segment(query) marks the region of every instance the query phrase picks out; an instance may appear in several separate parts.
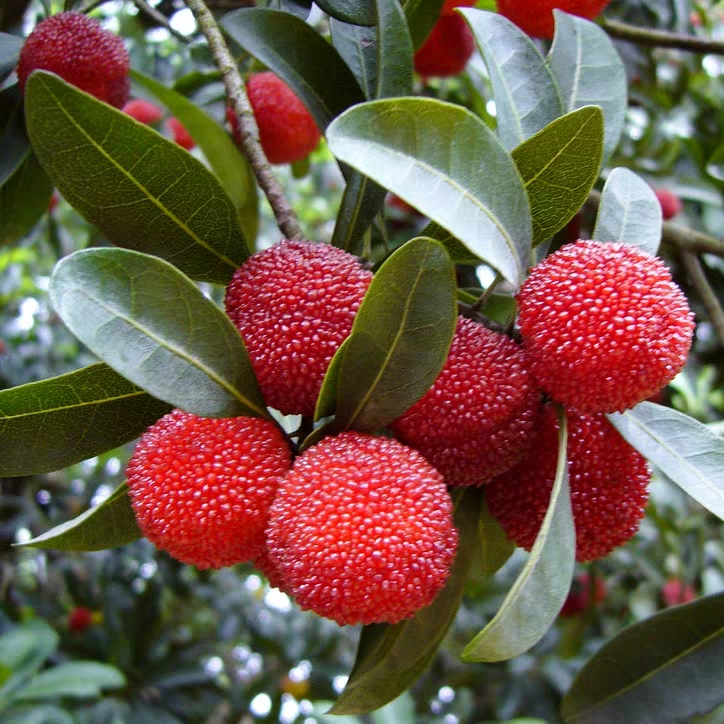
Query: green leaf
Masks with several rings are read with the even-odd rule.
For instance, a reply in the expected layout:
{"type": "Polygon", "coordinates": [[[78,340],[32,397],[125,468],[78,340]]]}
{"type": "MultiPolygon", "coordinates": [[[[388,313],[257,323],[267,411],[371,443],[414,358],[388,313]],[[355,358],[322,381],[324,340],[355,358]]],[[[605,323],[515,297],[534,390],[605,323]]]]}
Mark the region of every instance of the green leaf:
{"type": "Polygon", "coordinates": [[[31,151],[14,173],[0,188],[0,246],[16,241],[29,233],[48,208],[53,189],[51,182],[31,151]]]}
{"type": "Polygon", "coordinates": [[[678,411],[649,402],[642,402],[633,409],[623,413],[612,414],[607,417],[625,440],[693,498],[719,518],[724,520],[724,439],[696,420],[678,411]]]}
{"type": "Polygon", "coordinates": [[[255,176],[249,163],[226,131],[200,108],[175,90],[166,87],[151,78],[136,71],[130,71],[133,80],[151,92],[185,127],[203,153],[237,211],[241,227],[249,248],[253,250],[258,228],[258,196],[255,176]]]}
{"type": "Polygon", "coordinates": [[[364,27],[341,22],[332,18],[330,22],[330,29],[333,45],[356,78],[367,99],[374,99],[377,87],[377,28],[364,27]]]}
{"type": "Polygon", "coordinates": [[[507,149],[512,150],[552,122],[564,113],[559,89],[543,57],[529,36],[502,15],[473,9],[462,9],[460,13],[469,24],[488,69],[496,106],[497,128],[500,139],[507,149]]]}
{"type": "Polygon", "coordinates": [[[24,39],[15,35],[0,32],[0,83],[8,77],[17,66],[19,53],[24,43],[24,39]]]}
{"type": "Polygon", "coordinates": [[[113,548],[128,544],[140,538],[142,534],[137,524],[128,493],[128,484],[124,482],[104,501],[73,519],[57,526],[43,534],[17,546],[69,551],[95,551],[113,548]]]}
{"type": "Polygon", "coordinates": [[[106,248],[79,251],[59,262],[51,278],[50,296],[55,309],[72,332],[115,371],[154,396],[188,412],[207,417],[268,416],[248,355],[239,333],[227,315],[201,293],[193,283],[172,265],[158,258],[127,250],[106,248]]]}
{"type": "Polygon", "coordinates": [[[491,662],[511,659],[527,651],[541,639],[554,622],[567,597],[571,585],[575,562],[575,533],[571,507],[566,456],[567,442],[567,424],[565,413],[561,411],[558,417],[560,422],[558,460],[556,475],[547,512],[527,561],[496,615],[463,651],[462,658],[469,662],[491,662]]]}
{"type": "Polygon", "coordinates": [[[317,4],[321,9],[332,17],[338,20],[356,25],[367,26],[371,26],[376,24],[377,20],[375,9],[375,0],[318,0],[317,4]]]}
{"type": "Polygon", "coordinates": [[[402,198],[451,233],[473,252],[496,268],[516,287],[521,283],[531,246],[532,230],[529,206],[523,183],[511,158],[489,128],[478,118],[462,107],[428,98],[403,98],[364,103],[348,110],[328,128],[328,144],[336,156],[402,198]]]}
{"type": "Polygon", "coordinates": [[[466,577],[474,549],[481,495],[479,490],[470,488],[455,491],[455,524],[459,531],[458,551],[447,583],[430,605],[419,611],[414,618],[395,624],[376,624],[365,626],[361,635],[355,664],[345,689],[330,712],[336,715],[350,715],[366,713],[389,703],[410,687],[430,665],[456,615],[462,596],[466,577]]]}
{"type": "Polygon", "coordinates": [[[57,665],[37,675],[30,684],[26,687],[16,696],[16,700],[22,701],[59,697],[89,698],[99,696],[103,690],[123,688],[126,684],[125,677],[121,671],[110,665],[89,661],[74,661],[57,665]]]}
{"type": "Polygon", "coordinates": [[[345,353],[344,350],[350,338],[349,335],[339,347],[331,360],[324,377],[317,400],[315,411],[314,420],[318,421],[335,413],[339,380],[339,374],[341,367],[341,363],[345,353]]]}
{"type": "Polygon", "coordinates": [[[350,335],[344,346],[338,376],[335,426],[339,429],[352,429],[369,432],[382,428],[400,416],[428,391],[444,366],[455,329],[457,314],[454,268],[445,250],[439,243],[429,239],[419,238],[410,241],[398,248],[377,271],[356,315],[350,335]]]}
{"type": "Polygon", "coordinates": [[[6,712],[8,719],[13,724],[77,724],[76,720],[68,713],[64,710],[54,706],[48,705],[38,705],[40,706],[22,707],[14,707],[10,710],[6,712]]]}
{"type": "Polygon", "coordinates": [[[597,105],[601,107],[605,120],[603,164],[609,158],[617,145],[622,131],[627,105],[627,81],[624,65],[614,45],[605,32],[594,23],[558,10],[554,10],[556,29],[553,45],[547,60],[551,71],[561,91],[564,111],[570,112],[586,105],[597,105]]]}
{"type": "Polygon", "coordinates": [[[228,34],[242,47],[285,81],[306,105],[320,129],[324,131],[331,120],[348,107],[364,100],[364,96],[354,76],[335,49],[304,21],[288,13],[258,8],[245,8],[225,15],[221,23],[228,34]]]}
{"type": "Polygon", "coordinates": [[[629,627],[602,647],[584,667],[563,699],[562,714],[564,721],[574,724],[607,724],[611,722],[660,722],[689,721],[694,714],[706,714],[724,701],[724,679],[721,675],[721,662],[724,657],[724,592],[685,605],[677,606],[629,627]]]}
{"type": "Polygon", "coordinates": [[[17,84],[0,92],[0,187],[4,185],[20,166],[30,152],[30,145],[26,135],[23,108],[23,97],[17,84]]]}
{"type": "Polygon", "coordinates": [[[424,43],[438,19],[445,0],[403,0],[403,7],[406,15],[409,30],[413,43],[414,48],[417,49],[424,43]]]}
{"type": "Polygon", "coordinates": [[[481,554],[480,569],[474,572],[484,580],[491,578],[510,558],[516,548],[515,544],[509,540],[499,523],[489,512],[487,504],[484,500],[478,524],[478,532],[481,554]]]}
{"type": "Polygon", "coordinates": [[[120,446],[136,438],[170,409],[169,405],[154,398],[119,375],[104,364],[98,363],[61,376],[0,391],[0,436],[4,442],[0,449],[0,476],[30,475],[55,471],[120,446]]]}
{"type": "Polygon", "coordinates": [[[387,191],[383,188],[365,176],[351,169],[345,168],[346,184],[338,214],[336,220],[331,244],[353,254],[360,254],[363,248],[364,236],[377,214],[382,210],[387,191]]]}
{"type": "Polygon", "coordinates": [[[191,277],[205,281],[226,283],[249,253],[239,225],[236,210],[215,176],[190,154],[155,131],[49,73],[38,71],[31,76],[26,87],[26,114],[28,130],[36,155],[55,185],[70,203],[114,244],[166,258],[191,277]]]}
{"type": "Polygon", "coordinates": [[[468,265],[477,266],[484,262],[475,255],[455,237],[445,229],[434,222],[429,222],[420,233],[420,236],[430,237],[443,244],[455,265],[468,265]]]}
{"type": "Polygon", "coordinates": [[[531,206],[533,222],[533,245],[537,246],[561,229],[573,218],[586,200],[597,178],[603,149],[604,119],[600,108],[596,106],[585,106],[558,119],[516,148],[511,154],[524,181],[531,206]]]}
{"type": "Polygon", "coordinates": [[[601,242],[622,242],[636,246],[652,255],[656,255],[661,238],[662,228],[662,214],[661,205],[650,185],[630,170],[623,168],[615,168],[609,176],[603,189],[595,226],[592,238],[601,242]]]}
{"type": "Polygon", "coordinates": [[[378,18],[377,25],[377,50],[378,58],[376,98],[381,98],[411,95],[413,83],[413,48],[404,13],[398,0],[375,0],[378,18]]]}

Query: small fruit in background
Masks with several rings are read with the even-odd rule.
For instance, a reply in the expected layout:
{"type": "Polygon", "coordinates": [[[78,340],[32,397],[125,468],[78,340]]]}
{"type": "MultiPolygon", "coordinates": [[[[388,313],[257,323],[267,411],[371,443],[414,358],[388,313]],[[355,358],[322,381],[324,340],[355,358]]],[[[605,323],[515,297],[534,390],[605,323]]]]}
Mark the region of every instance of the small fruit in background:
{"type": "MultiPolygon", "coordinates": [[[[603,415],[584,415],[568,410],[568,439],[567,452],[572,509],[576,535],[576,560],[583,562],[601,558],[628,541],[637,532],[647,502],[650,472],[646,459],[627,443],[603,415]]],[[[535,437],[523,461],[490,483],[485,490],[490,513],[497,519],[510,540],[527,550],[532,548],[548,507],[556,471],[558,450],[558,423],[554,407],[547,406],[535,437]]]]}
{"type": "Polygon", "coordinates": [[[82,633],[92,626],[98,624],[101,619],[101,614],[97,613],[86,607],[74,607],[68,615],[68,629],[74,633],[82,633]]]}
{"type": "Polygon", "coordinates": [[[684,584],[680,578],[676,577],[672,577],[666,581],[662,588],[661,593],[662,598],[666,606],[669,607],[693,601],[696,597],[696,592],[691,584],[684,584]]]}
{"type": "Polygon", "coordinates": [[[122,108],[123,112],[130,116],[139,122],[148,125],[156,123],[162,119],[164,115],[163,110],[153,103],[144,99],[134,99],[127,102],[122,108]]]}
{"type": "Polygon", "coordinates": [[[174,141],[183,148],[190,151],[194,148],[196,144],[192,137],[180,121],[177,118],[173,117],[166,120],[166,126],[171,133],[174,141]]]}
{"type": "Polygon", "coordinates": [[[553,39],[555,25],[553,10],[558,9],[567,13],[591,20],[597,17],[605,8],[610,0],[497,0],[497,7],[499,13],[516,24],[519,28],[532,37],[553,39]]]}
{"type": "Polygon", "coordinates": [[[573,617],[582,613],[588,609],[605,600],[607,593],[606,585],[604,581],[600,576],[596,576],[595,581],[595,587],[591,581],[591,575],[587,572],[583,572],[574,578],[569,594],[561,610],[559,615],[563,617],[573,617]],[[594,593],[592,602],[592,593],[594,593]]]}
{"type": "Polygon", "coordinates": [[[678,215],[682,211],[683,207],[682,203],[678,196],[669,190],[660,188],[661,189],[655,189],[654,192],[661,206],[664,221],[668,221],[678,215]]]}
{"type": "Polygon", "coordinates": [[[694,328],[694,319],[685,296],[662,261],[631,245],[580,240],[562,247],[535,267],[517,295],[520,332],[532,373],[540,387],[556,401],[583,412],[598,413],[621,412],[648,398],[669,383],[684,366],[691,344],[694,328]]]}
{"type": "Polygon", "coordinates": [[[270,556],[281,572],[289,592],[299,605],[342,624],[394,623],[413,616],[420,609],[430,604],[448,577],[457,546],[458,534],[452,519],[452,501],[441,475],[417,452],[390,438],[349,432],[324,439],[300,455],[280,487],[272,507],[267,535],[270,556]]]}
{"type": "Polygon", "coordinates": [[[53,190],[48,206],[48,214],[52,213],[56,208],[60,200],[60,196],[57,190],[53,190]]]}
{"type": "MultiPolygon", "coordinates": [[[[267,71],[250,76],[247,82],[247,92],[258,127],[260,140],[264,153],[271,164],[281,164],[292,163],[303,159],[316,148],[321,138],[321,134],[314,119],[300,99],[284,81],[273,73],[267,71]]],[[[233,111],[227,110],[227,118],[230,122],[234,136],[239,139],[238,123],[233,111]]]]}
{"type": "Polygon", "coordinates": [[[122,39],[113,33],[104,29],[97,20],[76,12],[63,12],[51,16],[40,22],[26,40],[20,52],[17,71],[20,88],[24,89],[29,75],[35,70],[43,70],[57,74],[67,82],[111,105],[121,109],[128,99],[130,85],[129,74],[130,70],[129,57],[122,39]]]}
{"type": "Polygon", "coordinates": [[[342,250],[323,243],[284,240],[274,246],[251,256],[235,273],[226,291],[225,304],[227,313],[242,334],[266,403],[284,414],[313,415],[325,372],[335,352],[349,334],[356,313],[372,278],[372,273],[362,267],[358,259],[342,250]]]}
{"type": "Polygon", "coordinates": [[[473,320],[460,317],[445,366],[429,391],[403,415],[392,423],[391,428],[398,439],[421,452],[443,475],[448,485],[482,485],[507,470],[525,455],[540,407],[540,394],[528,370],[522,347],[507,336],[489,329],[473,320]]]}
{"type": "Polygon", "coordinates": [[[423,78],[432,77],[450,77],[460,74],[465,68],[475,49],[475,41],[471,30],[463,18],[459,14],[455,13],[450,15],[441,15],[430,34],[421,47],[416,52],[414,58],[414,68],[423,78]]]}
{"type": "Polygon", "coordinates": [[[243,417],[212,419],[174,410],[149,428],[137,444],[126,471],[132,504],[140,530],[150,541],[176,559],[201,569],[221,567],[254,560],[264,552],[264,534],[270,507],[279,484],[291,465],[291,452],[281,432],[273,423],[263,419],[243,417]]]}

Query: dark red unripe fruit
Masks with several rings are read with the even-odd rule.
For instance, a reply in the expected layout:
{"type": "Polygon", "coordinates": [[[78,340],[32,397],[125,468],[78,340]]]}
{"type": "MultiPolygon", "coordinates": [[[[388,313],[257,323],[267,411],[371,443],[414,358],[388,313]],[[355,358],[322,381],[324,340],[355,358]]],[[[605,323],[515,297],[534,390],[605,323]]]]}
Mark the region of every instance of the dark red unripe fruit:
{"type": "Polygon", "coordinates": [[[173,117],[168,119],[166,124],[172,135],[174,142],[190,152],[195,146],[195,142],[187,130],[177,118],[173,117]]]}
{"type": "Polygon", "coordinates": [[[290,163],[301,160],[314,150],[320,141],[321,135],[314,119],[300,99],[283,80],[271,72],[264,72],[250,76],[247,85],[247,92],[259,130],[260,141],[265,154],[270,163],[277,164],[290,163]]]}
{"type": "Polygon", "coordinates": [[[554,32],[554,17],[553,10],[558,9],[567,13],[591,20],[597,17],[605,8],[610,0],[497,0],[497,7],[499,13],[510,20],[530,36],[542,38],[553,38],[554,32]]]}
{"type": "Polygon", "coordinates": [[[239,417],[219,419],[203,418],[175,409],[156,423],[141,437],[126,470],[132,505],[141,531],[150,541],[173,557],[200,569],[221,567],[254,560],[264,552],[264,533],[270,508],[279,483],[291,466],[290,451],[280,430],[271,422],[258,418],[239,417]]]}
{"type": "Polygon", "coordinates": [[[411,408],[391,425],[394,435],[420,452],[442,473],[448,485],[482,485],[508,469],[522,458],[526,451],[540,407],[540,394],[529,372],[522,347],[508,337],[471,320],[460,317],[445,366],[430,390],[411,408]]]}
{"type": "Polygon", "coordinates": [[[414,68],[422,77],[449,77],[457,75],[462,72],[475,49],[475,41],[471,30],[463,18],[457,12],[450,15],[441,15],[427,39],[414,55],[414,68]]]}
{"type": "Polygon", "coordinates": [[[70,613],[68,617],[68,629],[75,633],[82,633],[94,624],[94,613],[90,609],[83,607],[75,607],[70,613]]]}
{"type": "Polygon", "coordinates": [[[100,100],[118,108],[122,107],[128,99],[130,85],[129,76],[130,67],[128,54],[120,37],[104,29],[97,20],[76,12],[63,12],[49,17],[38,24],[21,49],[17,71],[20,86],[23,90],[29,75],[35,70],[43,70],[57,74],[66,81],[100,100]]]}
{"type": "MultiPolygon", "coordinates": [[[[591,606],[591,594],[593,593],[590,575],[586,571],[575,578],[568,596],[561,610],[559,615],[563,617],[573,617],[582,613],[591,606]]],[[[606,585],[602,578],[596,576],[595,583],[595,592],[593,600],[593,604],[599,603],[606,599],[607,593],[606,585]]]]}
{"type": "Polygon", "coordinates": [[[655,189],[654,192],[661,206],[663,219],[667,221],[679,214],[682,210],[683,206],[678,196],[669,190],[663,189],[655,189]]]}
{"type": "Polygon", "coordinates": [[[432,601],[447,579],[459,538],[452,520],[452,501],[441,476],[420,454],[389,438],[349,432],[326,438],[297,458],[292,471],[283,481],[273,505],[267,535],[269,554],[281,573],[287,589],[299,605],[342,624],[394,623],[410,617],[432,601]]]}
{"type": "Polygon", "coordinates": [[[226,311],[243,336],[266,403],[285,414],[313,415],[319,390],[331,358],[349,333],[356,313],[372,278],[372,273],[362,268],[357,258],[340,249],[322,243],[284,240],[269,249],[254,254],[235,273],[226,291],[226,311]]]}
{"type": "Polygon", "coordinates": [[[669,607],[691,602],[696,598],[696,593],[694,589],[690,584],[684,585],[680,578],[670,578],[664,585],[661,592],[662,598],[666,606],[669,607]]]}
{"type": "Polygon", "coordinates": [[[143,99],[135,99],[127,102],[123,107],[122,111],[139,122],[148,125],[153,124],[162,119],[164,114],[161,108],[147,100],[143,99]]]}
{"type": "Polygon", "coordinates": [[[608,413],[629,409],[667,385],[684,366],[691,344],[694,322],[687,300],[662,261],[631,245],[581,240],[563,247],[535,267],[517,295],[520,331],[532,372],[538,383],[554,400],[583,412],[608,413]]]}
{"type": "MultiPolygon", "coordinates": [[[[638,529],[648,498],[649,469],[646,460],[624,440],[603,415],[582,415],[568,410],[568,461],[572,508],[576,534],[576,559],[581,562],[603,557],[630,539],[638,529]]],[[[486,489],[486,497],[491,514],[496,518],[510,539],[527,550],[531,549],[541,525],[549,503],[557,465],[558,423],[553,407],[546,407],[538,432],[529,449],[527,457],[519,464],[493,481],[486,489]]]]}

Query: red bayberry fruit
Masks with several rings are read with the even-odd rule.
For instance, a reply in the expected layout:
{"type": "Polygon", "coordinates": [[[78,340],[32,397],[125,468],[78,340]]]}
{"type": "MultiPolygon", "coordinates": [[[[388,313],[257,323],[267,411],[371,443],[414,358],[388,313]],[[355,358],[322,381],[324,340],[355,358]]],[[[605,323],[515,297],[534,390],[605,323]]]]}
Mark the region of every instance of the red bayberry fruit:
{"type": "MultiPolygon", "coordinates": [[[[624,440],[603,415],[581,415],[568,410],[568,447],[567,451],[572,508],[576,534],[576,559],[581,562],[603,557],[630,539],[638,529],[648,497],[649,470],[646,460],[624,440]]],[[[491,514],[498,520],[509,538],[528,551],[532,547],[548,507],[557,465],[558,423],[553,407],[547,406],[537,433],[523,461],[490,483],[486,489],[486,496],[491,514]]]]}
{"type": "Polygon", "coordinates": [[[190,151],[196,146],[195,142],[187,130],[177,118],[173,117],[167,120],[166,124],[173,137],[174,142],[181,146],[183,148],[190,151]]]}
{"type": "Polygon", "coordinates": [[[460,7],[470,7],[475,5],[476,0],[445,0],[441,11],[441,15],[450,15],[454,13],[455,8],[460,7]]]}
{"type": "MultiPolygon", "coordinates": [[[[561,610],[559,615],[563,617],[573,617],[585,611],[591,604],[592,587],[590,576],[586,571],[575,578],[568,596],[561,610]]],[[[596,576],[595,583],[595,593],[593,603],[596,604],[605,600],[607,593],[606,585],[602,578],[596,576]]]]}
{"type": "Polygon", "coordinates": [[[694,321],[686,299],[662,261],[630,245],[581,240],[561,248],[534,268],[518,295],[520,329],[531,370],[539,385],[555,400],[580,411],[609,413],[629,409],[667,385],[684,366],[691,343],[694,321]]]}
{"type": "Polygon", "coordinates": [[[499,13],[510,20],[530,36],[544,38],[552,38],[554,34],[554,17],[553,10],[558,9],[567,13],[591,20],[597,17],[607,5],[610,0],[498,0],[497,5],[499,13]]]}
{"type": "Polygon", "coordinates": [[[121,109],[128,98],[130,84],[129,77],[129,57],[121,38],[103,28],[97,20],[76,12],[63,12],[49,17],[38,24],[21,49],[17,71],[20,86],[23,90],[29,75],[36,70],[44,70],[57,74],[66,81],[99,99],[121,109]]]}
{"type": "Polygon", "coordinates": [[[282,574],[277,566],[272,560],[269,555],[268,549],[265,548],[263,553],[253,561],[253,566],[265,576],[270,586],[278,589],[283,592],[288,593],[282,574]]]}
{"type": "Polygon", "coordinates": [[[75,633],[82,633],[95,623],[95,615],[90,609],[83,607],[75,607],[70,613],[68,617],[68,629],[75,633]]]}
{"type": "Polygon", "coordinates": [[[301,160],[318,146],[321,135],[313,118],[303,103],[287,84],[272,72],[264,72],[250,76],[247,85],[247,92],[259,130],[260,142],[269,162],[273,164],[284,164],[301,160]]]}
{"type": "Polygon", "coordinates": [[[448,576],[457,545],[458,534],[452,520],[452,502],[441,476],[420,454],[389,438],[349,432],[324,440],[300,455],[281,485],[273,505],[267,531],[269,554],[284,578],[287,589],[303,609],[310,609],[341,624],[396,622],[409,617],[432,601],[448,576]]]}
{"type": "Polygon", "coordinates": [[[690,584],[684,585],[680,578],[670,578],[663,586],[661,592],[662,598],[666,606],[669,607],[693,601],[696,597],[696,593],[694,589],[690,584]]]}
{"type": "Polygon", "coordinates": [[[429,36],[415,54],[414,59],[415,70],[423,77],[448,77],[457,75],[463,71],[475,48],[475,41],[471,30],[463,18],[457,12],[450,15],[441,15],[429,36]]]}
{"type": "Polygon", "coordinates": [[[227,289],[225,301],[226,311],[243,336],[266,403],[284,413],[312,416],[323,378],[332,357],[351,330],[353,319],[372,278],[371,272],[363,269],[356,258],[344,251],[323,243],[284,240],[273,247],[253,255],[235,273],[227,289]]]}
{"type": "Polygon", "coordinates": [[[144,99],[135,99],[127,102],[123,107],[122,111],[139,122],[148,125],[156,123],[163,118],[164,113],[158,106],[144,99]]]}
{"type": "Polygon", "coordinates": [[[663,189],[655,189],[654,192],[661,206],[663,219],[666,220],[670,220],[681,212],[683,208],[683,206],[678,196],[669,190],[663,189]]]}
{"type": "Polygon", "coordinates": [[[139,441],[127,468],[128,485],[132,503],[140,529],[149,540],[173,557],[202,569],[217,568],[255,559],[264,551],[264,533],[270,507],[280,481],[291,467],[290,451],[279,429],[266,419],[244,417],[212,419],[174,410],[149,428],[139,441]]]}
{"type": "Polygon", "coordinates": [[[525,452],[533,431],[533,425],[540,406],[540,394],[528,370],[522,347],[506,336],[490,330],[472,320],[460,317],[445,366],[430,390],[402,416],[392,423],[391,428],[397,438],[421,452],[443,475],[448,485],[478,485],[486,483],[518,462],[525,452]]]}

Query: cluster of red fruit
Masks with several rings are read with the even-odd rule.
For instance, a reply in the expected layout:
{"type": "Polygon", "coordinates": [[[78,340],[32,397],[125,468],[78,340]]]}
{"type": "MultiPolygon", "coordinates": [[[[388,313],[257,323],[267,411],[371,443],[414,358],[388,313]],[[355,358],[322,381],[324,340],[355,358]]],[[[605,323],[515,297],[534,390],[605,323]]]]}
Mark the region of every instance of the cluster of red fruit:
{"type": "MultiPolygon", "coordinates": [[[[603,556],[634,534],[644,510],[649,473],[646,462],[608,423],[603,413],[628,409],[669,382],[686,360],[694,324],[684,296],[661,261],[629,245],[580,241],[562,248],[535,267],[517,297],[522,344],[476,321],[460,317],[444,369],[426,395],[389,426],[395,438],[350,432],[322,439],[293,460],[286,437],[273,422],[259,418],[207,419],[176,410],[157,423],[141,438],[127,470],[131,497],[141,530],[151,541],[182,561],[204,568],[250,561],[301,605],[340,623],[397,622],[430,603],[445,581],[458,544],[448,486],[484,486],[489,507],[509,536],[524,548],[531,548],[548,504],[557,462],[557,420],[550,399],[567,406],[569,426],[568,458],[579,561],[603,556]]],[[[284,241],[253,256],[236,272],[226,292],[225,309],[244,337],[266,403],[283,413],[311,417],[330,359],[350,332],[354,317],[372,278],[355,257],[331,246],[305,241],[284,241]]]]}

